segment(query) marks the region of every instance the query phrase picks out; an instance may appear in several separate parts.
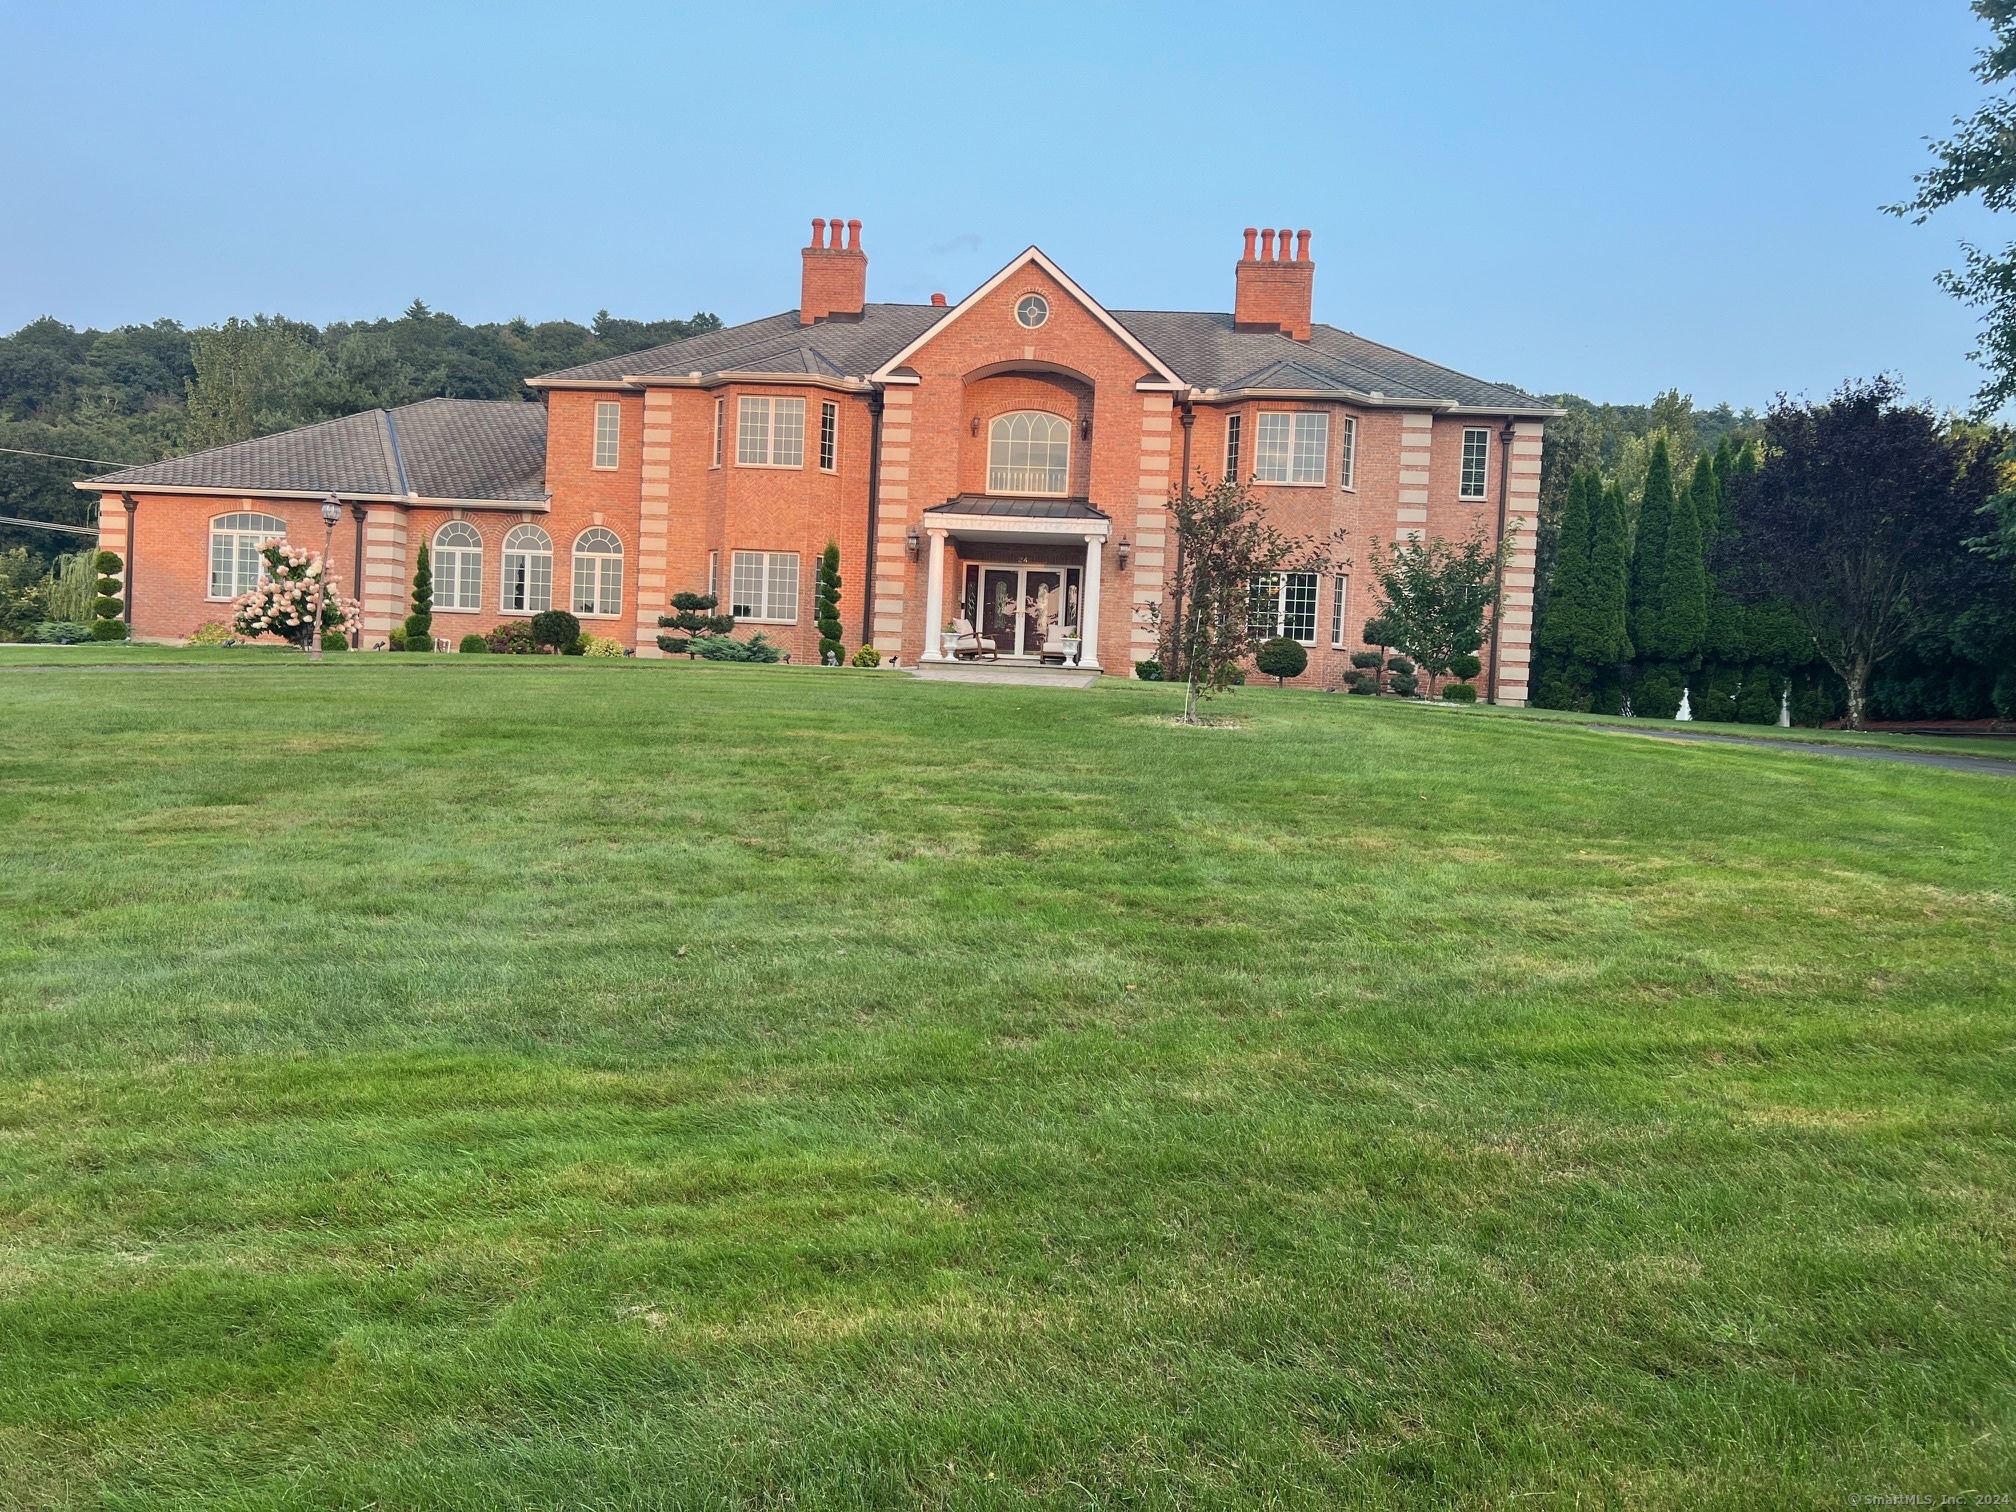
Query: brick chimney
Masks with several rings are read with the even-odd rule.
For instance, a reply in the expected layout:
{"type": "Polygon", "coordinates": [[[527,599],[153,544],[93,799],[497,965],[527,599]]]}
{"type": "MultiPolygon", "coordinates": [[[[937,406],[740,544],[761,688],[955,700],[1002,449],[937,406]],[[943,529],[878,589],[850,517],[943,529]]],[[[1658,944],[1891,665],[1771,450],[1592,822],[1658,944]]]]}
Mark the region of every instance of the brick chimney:
{"type": "Polygon", "coordinates": [[[1245,252],[1236,269],[1235,328],[1243,333],[1276,331],[1304,343],[1310,339],[1313,304],[1313,265],[1309,252],[1311,231],[1280,229],[1277,250],[1275,229],[1245,228],[1245,252]],[[1256,235],[1261,243],[1257,256],[1255,246],[1256,235]]]}
{"type": "Polygon", "coordinates": [[[813,218],[811,243],[802,252],[801,326],[824,320],[859,320],[864,312],[867,259],[859,244],[861,221],[856,219],[843,223],[847,234],[844,248],[841,241],[843,222],[837,217],[829,221],[813,218]]]}

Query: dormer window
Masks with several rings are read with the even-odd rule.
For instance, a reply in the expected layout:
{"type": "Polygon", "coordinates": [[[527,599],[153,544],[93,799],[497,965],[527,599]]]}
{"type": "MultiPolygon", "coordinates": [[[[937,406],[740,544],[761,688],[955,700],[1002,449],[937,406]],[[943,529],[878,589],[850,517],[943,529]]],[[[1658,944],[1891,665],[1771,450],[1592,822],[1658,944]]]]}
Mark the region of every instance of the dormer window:
{"type": "Polygon", "coordinates": [[[1069,491],[1070,427],[1062,417],[1041,412],[1017,412],[997,417],[990,426],[988,489],[991,493],[1063,495],[1069,491]]]}

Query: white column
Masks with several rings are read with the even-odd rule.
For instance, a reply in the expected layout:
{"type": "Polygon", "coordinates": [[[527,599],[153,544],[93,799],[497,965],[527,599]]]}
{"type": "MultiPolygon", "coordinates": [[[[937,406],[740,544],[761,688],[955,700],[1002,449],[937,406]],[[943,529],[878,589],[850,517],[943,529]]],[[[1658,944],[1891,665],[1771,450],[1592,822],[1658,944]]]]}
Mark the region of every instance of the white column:
{"type": "Polygon", "coordinates": [[[1097,644],[1101,585],[1101,558],[1104,541],[1098,536],[1088,536],[1086,542],[1086,561],[1082,586],[1080,666],[1092,670],[1099,669],[1097,644]]]}
{"type": "Polygon", "coordinates": [[[944,573],[944,553],[946,533],[943,529],[929,529],[928,565],[925,638],[922,660],[943,661],[941,634],[943,623],[944,573]]]}

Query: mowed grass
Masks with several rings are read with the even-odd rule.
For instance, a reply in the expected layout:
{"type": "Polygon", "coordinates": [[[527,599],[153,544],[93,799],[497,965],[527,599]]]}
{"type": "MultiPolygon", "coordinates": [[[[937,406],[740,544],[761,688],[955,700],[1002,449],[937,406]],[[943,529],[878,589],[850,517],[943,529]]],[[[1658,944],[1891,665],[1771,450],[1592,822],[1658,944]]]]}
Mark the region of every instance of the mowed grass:
{"type": "Polygon", "coordinates": [[[888,674],[522,659],[340,657],[323,667],[253,651],[200,664],[0,671],[0,1507],[1141,1507],[1838,1505],[1847,1495],[2016,1491],[2016,782],[1885,763],[1649,741],[1258,687],[1221,702],[1237,729],[1173,728],[1174,690],[1124,683],[1081,692],[920,684],[888,674]]]}

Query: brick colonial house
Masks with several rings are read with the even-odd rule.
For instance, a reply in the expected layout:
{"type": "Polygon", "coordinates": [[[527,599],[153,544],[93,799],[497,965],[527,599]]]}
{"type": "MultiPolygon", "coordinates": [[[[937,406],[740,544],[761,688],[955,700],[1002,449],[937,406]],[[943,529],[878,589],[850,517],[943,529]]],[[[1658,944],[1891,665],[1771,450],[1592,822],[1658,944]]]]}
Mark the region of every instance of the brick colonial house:
{"type": "MultiPolygon", "coordinates": [[[[816,658],[813,572],[829,540],[841,549],[846,637],[925,668],[942,659],[940,628],[963,616],[1008,659],[1035,656],[1050,625],[1062,622],[1082,666],[1124,675],[1154,648],[1144,609],[1162,598],[1172,554],[1167,499],[1183,472],[1248,476],[1283,530],[1322,537],[1341,527],[1361,571],[1370,539],[1517,531],[1495,673],[1500,702],[1525,701],[1544,402],[1313,322],[1310,232],[1247,231],[1230,313],[1108,310],[1033,247],[956,304],[870,304],[858,221],[814,221],[795,311],[528,380],[540,403],[437,400],[349,417],[80,482],[103,496],[101,546],[126,558],[132,631],[142,637],[185,637],[251,584],[258,540],[279,534],[320,547],[325,496],[344,504],[330,560],[340,584],[363,583],[364,644],[380,642],[404,614],[419,542],[432,543],[436,634],[449,640],[554,606],[651,657],[669,593],[715,590],[745,631],[760,629],[802,662],[816,658]]],[[[1335,685],[1371,606],[1345,571],[1332,578],[1290,573],[1277,587],[1272,626],[1310,647],[1312,679],[1335,685]]]]}

